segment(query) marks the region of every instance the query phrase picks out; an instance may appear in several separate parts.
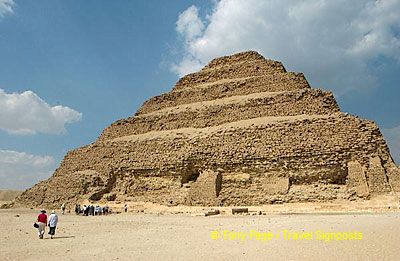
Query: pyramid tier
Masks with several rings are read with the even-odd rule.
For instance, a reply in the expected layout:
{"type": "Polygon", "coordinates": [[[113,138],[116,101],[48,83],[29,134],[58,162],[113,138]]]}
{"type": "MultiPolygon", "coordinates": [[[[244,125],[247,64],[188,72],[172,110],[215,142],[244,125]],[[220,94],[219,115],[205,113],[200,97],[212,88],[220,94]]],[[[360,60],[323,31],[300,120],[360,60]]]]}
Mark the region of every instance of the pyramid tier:
{"type": "Polygon", "coordinates": [[[110,139],[123,136],[144,133],[151,131],[169,130],[189,127],[198,128],[202,128],[219,125],[233,121],[245,120],[253,118],[269,116],[291,116],[303,114],[331,114],[339,111],[339,108],[332,94],[332,93],[314,89],[303,89],[298,91],[286,92],[270,92],[256,93],[240,96],[235,96],[209,101],[186,104],[174,107],[170,107],[149,113],[118,121],[114,123],[104,130],[100,138],[102,140],[110,139]]]}
{"type": "MultiPolygon", "coordinates": [[[[278,117],[264,117],[228,123],[208,128],[186,128],[167,131],[157,131],[122,137],[111,140],[101,141],[68,153],[52,178],[39,184],[26,192],[19,198],[20,202],[51,205],[56,202],[71,201],[81,198],[88,198],[95,200],[106,197],[111,194],[129,198],[135,201],[148,201],[168,204],[173,202],[177,204],[184,203],[185,191],[181,188],[182,180],[202,169],[219,170],[223,178],[221,195],[218,199],[220,205],[239,204],[264,204],[269,198],[262,189],[256,190],[259,182],[271,175],[289,178],[294,190],[299,186],[321,181],[325,184],[345,184],[347,173],[347,161],[356,160],[366,167],[371,155],[379,156],[384,166],[392,161],[387,146],[375,123],[351,116],[338,113],[330,115],[309,115],[278,117]],[[240,175],[248,175],[245,182],[231,182],[240,175]],[[63,193],[63,185],[68,188],[69,194],[63,193]],[[235,195],[241,195],[238,199],[235,195]]],[[[290,191],[284,198],[288,202],[294,200],[290,191]]]]}
{"type": "Polygon", "coordinates": [[[197,85],[190,88],[186,88],[156,96],[146,101],[136,114],[137,115],[146,113],[170,107],[196,102],[207,101],[227,97],[262,92],[271,92],[292,91],[306,88],[310,88],[308,83],[303,74],[299,73],[290,73],[279,73],[262,76],[251,77],[222,80],[211,83],[197,85]]]}
{"type": "Polygon", "coordinates": [[[262,56],[262,55],[257,52],[253,51],[245,51],[247,52],[242,52],[231,55],[219,57],[212,60],[205,66],[202,70],[214,69],[226,66],[229,66],[233,64],[241,63],[245,61],[250,62],[263,62],[267,60],[262,56]]]}
{"type": "Polygon", "coordinates": [[[276,61],[264,59],[257,59],[255,60],[246,60],[239,62],[233,63],[225,66],[221,66],[209,68],[207,66],[200,71],[195,73],[189,74],[183,77],[178,81],[173,89],[175,91],[183,89],[188,88],[201,84],[211,83],[222,80],[258,76],[262,76],[270,74],[281,73],[285,73],[286,71],[282,63],[276,61]]]}

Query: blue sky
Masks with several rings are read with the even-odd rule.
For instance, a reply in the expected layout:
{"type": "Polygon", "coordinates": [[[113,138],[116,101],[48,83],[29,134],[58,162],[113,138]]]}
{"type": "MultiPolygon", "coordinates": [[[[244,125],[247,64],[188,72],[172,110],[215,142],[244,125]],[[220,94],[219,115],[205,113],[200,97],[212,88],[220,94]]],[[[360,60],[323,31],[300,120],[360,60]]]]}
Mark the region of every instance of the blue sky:
{"type": "Polygon", "coordinates": [[[395,159],[399,162],[400,154],[399,82],[400,68],[400,4],[396,1],[355,1],[350,8],[341,1],[328,1],[314,0],[303,3],[296,1],[239,1],[235,0],[203,1],[55,1],[0,0],[0,188],[26,188],[51,174],[68,150],[93,142],[107,125],[118,119],[132,115],[145,100],[155,95],[169,91],[181,75],[198,69],[214,57],[250,49],[257,50],[266,57],[282,61],[288,70],[304,72],[312,86],[333,91],[342,110],[377,122],[388,141],[395,159]]]}

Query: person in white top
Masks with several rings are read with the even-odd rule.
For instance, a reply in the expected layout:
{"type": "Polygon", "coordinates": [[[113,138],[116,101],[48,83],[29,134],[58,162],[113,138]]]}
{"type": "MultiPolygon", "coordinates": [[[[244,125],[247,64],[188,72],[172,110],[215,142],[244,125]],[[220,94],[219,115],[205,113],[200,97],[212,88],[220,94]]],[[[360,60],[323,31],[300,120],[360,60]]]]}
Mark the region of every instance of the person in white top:
{"type": "Polygon", "coordinates": [[[62,215],[64,215],[65,211],[65,207],[66,209],[65,204],[64,202],[61,206],[62,215]]]}
{"type": "Polygon", "coordinates": [[[51,235],[51,239],[53,239],[53,237],[55,234],[56,227],[58,223],[58,217],[54,210],[52,210],[51,215],[49,217],[48,221],[48,225],[50,229],[49,234],[51,235]]]}

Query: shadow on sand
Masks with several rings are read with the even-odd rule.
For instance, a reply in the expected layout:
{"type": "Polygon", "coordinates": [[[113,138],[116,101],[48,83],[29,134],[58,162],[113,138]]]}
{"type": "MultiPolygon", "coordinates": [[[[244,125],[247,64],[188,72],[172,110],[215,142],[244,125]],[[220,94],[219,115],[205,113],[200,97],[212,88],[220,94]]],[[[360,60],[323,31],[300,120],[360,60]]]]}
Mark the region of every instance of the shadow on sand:
{"type": "MultiPolygon", "coordinates": [[[[54,236],[53,239],[60,239],[71,238],[75,238],[75,236],[61,236],[57,237],[59,236],[54,236]]],[[[50,237],[46,237],[45,239],[52,239],[50,237]]]]}

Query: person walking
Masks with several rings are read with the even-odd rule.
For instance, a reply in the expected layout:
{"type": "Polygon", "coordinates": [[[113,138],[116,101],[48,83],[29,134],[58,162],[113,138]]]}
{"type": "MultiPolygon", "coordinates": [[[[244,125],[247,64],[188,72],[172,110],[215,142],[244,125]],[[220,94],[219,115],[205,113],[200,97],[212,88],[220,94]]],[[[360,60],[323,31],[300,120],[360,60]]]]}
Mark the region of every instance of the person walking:
{"type": "Polygon", "coordinates": [[[45,213],[47,212],[44,210],[39,211],[41,212],[38,216],[37,220],[38,230],[39,239],[43,239],[44,234],[45,232],[45,228],[47,224],[47,215],[45,213]]]}
{"type": "Polygon", "coordinates": [[[58,223],[58,217],[56,213],[55,214],[55,210],[52,210],[51,215],[50,214],[48,223],[49,229],[49,234],[51,235],[51,239],[53,239],[53,237],[55,234],[56,227],[58,223]]]}
{"type": "Polygon", "coordinates": [[[90,205],[90,215],[94,216],[95,212],[95,208],[94,205],[90,205]]]}
{"type": "Polygon", "coordinates": [[[65,207],[66,209],[65,204],[64,202],[61,206],[62,214],[63,216],[65,212],[65,207]]]}

